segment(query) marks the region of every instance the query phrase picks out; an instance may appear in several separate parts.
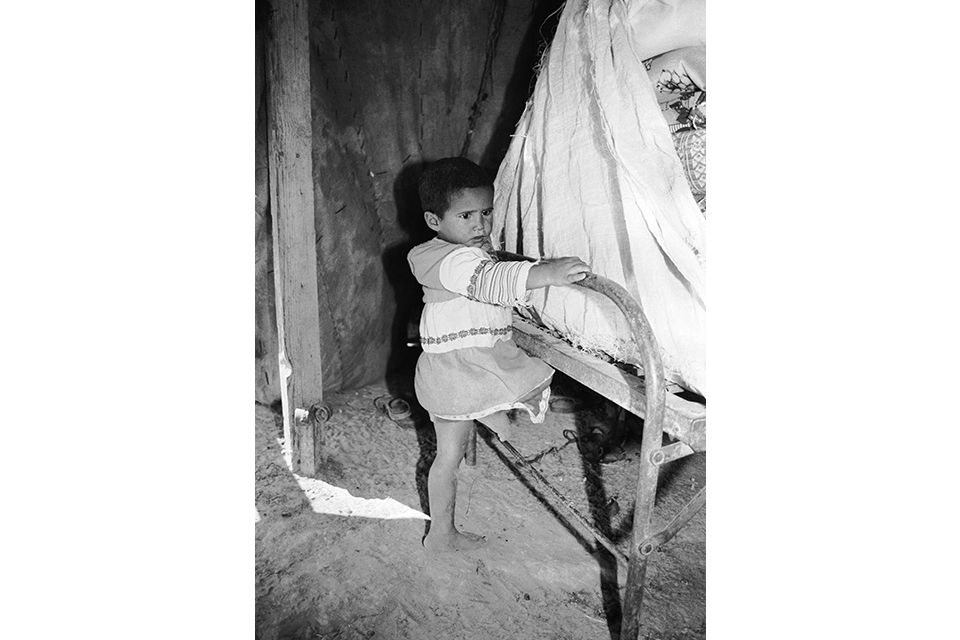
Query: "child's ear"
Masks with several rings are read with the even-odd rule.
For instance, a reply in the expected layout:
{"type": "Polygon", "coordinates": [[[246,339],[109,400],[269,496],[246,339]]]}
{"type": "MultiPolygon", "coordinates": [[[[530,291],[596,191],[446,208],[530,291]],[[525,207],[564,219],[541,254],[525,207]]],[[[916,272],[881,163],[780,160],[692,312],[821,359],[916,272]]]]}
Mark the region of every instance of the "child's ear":
{"type": "Polygon", "coordinates": [[[426,223],[429,228],[435,231],[439,230],[439,224],[440,220],[438,216],[432,212],[428,211],[424,211],[424,218],[426,223]]]}

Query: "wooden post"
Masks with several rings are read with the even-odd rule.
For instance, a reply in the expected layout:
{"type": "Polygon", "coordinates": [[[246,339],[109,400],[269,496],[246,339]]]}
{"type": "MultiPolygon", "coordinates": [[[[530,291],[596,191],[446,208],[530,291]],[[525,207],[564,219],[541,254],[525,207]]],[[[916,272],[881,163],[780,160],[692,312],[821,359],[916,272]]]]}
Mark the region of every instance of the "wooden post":
{"type": "Polygon", "coordinates": [[[322,404],[322,389],[316,244],[314,221],[314,195],[312,157],[311,96],[309,58],[307,0],[271,0],[267,10],[266,81],[270,203],[272,216],[274,271],[279,347],[279,363],[286,453],[293,472],[306,476],[316,476],[322,442],[322,434],[312,409],[322,404]]]}
{"type": "Polygon", "coordinates": [[[477,422],[474,420],[470,436],[468,438],[464,459],[467,466],[474,467],[476,464],[477,430],[477,422]]]}

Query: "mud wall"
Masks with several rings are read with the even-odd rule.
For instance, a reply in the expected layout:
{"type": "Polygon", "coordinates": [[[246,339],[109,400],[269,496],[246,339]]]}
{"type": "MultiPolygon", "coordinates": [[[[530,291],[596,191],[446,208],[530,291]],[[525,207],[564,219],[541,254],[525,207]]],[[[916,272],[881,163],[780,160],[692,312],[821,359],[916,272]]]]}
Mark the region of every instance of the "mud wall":
{"type": "MultiPolygon", "coordinates": [[[[560,1],[484,0],[470,3],[433,0],[313,0],[310,4],[310,29],[314,178],[323,382],[327,390],[353,388],[379,379],[410,357],[405,345],[410,327],[419,322],[421,291],[405,263],[407,250],[430,237],[423,222],[416,186],[424,163],[446,156],[465,155],[495,174],[531,89],[539,54],[552,34],[560,1]]],[[[263,1],[257,6],[256,215],[255,281],[256,285],[256,399],[267,404],[278,400],[276,323],[272,267],[271,228],[267,182],[265,90],[269,90],[263,76],[264,26],[270,7],[263,1]]]]}

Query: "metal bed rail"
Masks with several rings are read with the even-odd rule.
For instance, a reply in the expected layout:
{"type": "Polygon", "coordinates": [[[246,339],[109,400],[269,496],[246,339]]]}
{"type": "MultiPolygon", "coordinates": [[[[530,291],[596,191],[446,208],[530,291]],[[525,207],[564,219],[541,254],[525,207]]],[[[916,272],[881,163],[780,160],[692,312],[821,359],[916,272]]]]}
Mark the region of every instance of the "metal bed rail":
{"type": "MultiPolygon", "coordinates": [[[[583,365],[582,360],[558,347],[515,331],[517,344],[597,392],[644,419],[633,522],[633,533],[628,555],[622,552],[585,517],[556,489],[508,442],[501,443],[518,461],[517,471],[544,486],[619,562],[627,564],[627,576],[622,605],[621,640],[636,640],[639,632],[640,613],[647,562],[655,549],[670,539],[706,504],[705,486],[664,528],[653,532],[652,519],[660,466],[667,462],[705,449],[705,410],[699,412],[695,404],[674,398],[668,409],[665,378],[659,347],[641,306],[623,287],[601,276],[590,274],[575,284],[603,295],[613,301],[627,320],[634,340],[639,349],[643,368],[642,391],[639,382],[610,384],[605,380],[616,380],[619,376],[606,377],[602,367],[583,365]],[[663,435],[665,431],[680,441],[663,447],[663,435]]],[[[524,256],[498,250],[497,255],[500,260],[532,260],[524,256]]]]}

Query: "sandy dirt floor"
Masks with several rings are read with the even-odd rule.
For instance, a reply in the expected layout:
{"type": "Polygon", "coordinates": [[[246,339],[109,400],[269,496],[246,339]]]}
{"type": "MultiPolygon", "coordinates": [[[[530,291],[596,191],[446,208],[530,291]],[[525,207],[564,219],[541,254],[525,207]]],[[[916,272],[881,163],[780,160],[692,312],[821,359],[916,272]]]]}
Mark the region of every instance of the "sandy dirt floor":
{"type": "MultiPolygon", "coordinates": [[[[335,413],[325,426],[327,458],[319,478],[361,498],[389,498],[409,507],[408,517],[388,518],[319,513],[282,459],[282,421],[271,408],[256,405],[256,637],[261,640],[326,639],[598,639],[617,638],[625,573],[604,549],[536,483],[530,485],[509,467],[515,462],[481,430],[475,467],[461,465],[456,518],[461,528],[486,536],[486,547],[469,553],[431,556],[420,546],[427,529],[426,475],[435,453],[433,427],[414,403],[413,419],[396,424],[374,407],[374,399],[390,394],[414,401],[408,376],[401,375],[391,381],[325,397],[335,413]]],[[[564,392],[584,401],[575,413],[550,412],[544,424],[534,425],[520,414],[514,446],[528,458],[543,453],[534,466],[624,551],[630,540],[641,422],[631,416],[619,431],[613,408],[568,380],[564,392]],[[605,432],[605,460],[593,461],[589,447],[583,455],[563,432],[600,434],[605,432]]],[[[705,508],[672,540],[655,553],[647,571],[640,636],[649,639],[705,639],[705,508]]],[[[654,524],[663,525],[706,483],[706,454],[696,454],[665,465],[660,476],[654,524]]]]}

